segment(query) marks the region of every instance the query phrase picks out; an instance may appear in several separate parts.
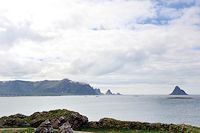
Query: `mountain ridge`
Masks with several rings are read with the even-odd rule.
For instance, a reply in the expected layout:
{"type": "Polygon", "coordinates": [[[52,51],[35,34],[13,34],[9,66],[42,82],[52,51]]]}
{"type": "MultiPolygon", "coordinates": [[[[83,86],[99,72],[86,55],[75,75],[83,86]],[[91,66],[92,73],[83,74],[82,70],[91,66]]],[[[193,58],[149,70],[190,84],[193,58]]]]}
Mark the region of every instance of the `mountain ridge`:
{"type": "Polygon", "coordinates": [[[96,89],[89,85],[90,84],[80,82],[76,82],[68,79],[64,79],[60,80],[51,80],[33,81],[14,80],[6,81],[0,81],[0,96],[32,96],[49,95],[53,96],[62,95],[98,95],[101,93],[99,89],[96,89]]]}

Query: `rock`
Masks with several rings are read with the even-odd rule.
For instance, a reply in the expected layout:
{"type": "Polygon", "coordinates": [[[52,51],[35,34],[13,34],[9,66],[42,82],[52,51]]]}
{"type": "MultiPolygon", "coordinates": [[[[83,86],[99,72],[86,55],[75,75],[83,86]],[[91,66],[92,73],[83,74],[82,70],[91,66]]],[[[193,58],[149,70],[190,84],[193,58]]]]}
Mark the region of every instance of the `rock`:
{"type": "Polygon", "coordinates": [[[169,95],[188,95],[184,90],[180,89],[180,87],[176,86],[172,93],[169,95]]]}
{"type": "Polygon", "coordinates": [[[53,128],[58,129],[61,124],[60,120],[56,118],[57,119],[53,119],[49,122],[51,122],[53,128]]]}
{"type": "Polygon", "coordinates": [[[110,118],[103,118],[96,122],[97,121],[92,122],[92,121],[88,123],[88,127],[86,128],[99,129],[128,129],[141,130],[158,131],[162,132],[179,133],[184,133],[192,126],[183,125],[167,124],[157,123],[153,123],[129,121],[123,121],[117,120],[110,118]]]}
{"type": "Polygon", "coordinates": [[[105,94],[108,95],[113,95],[113,94],[109,88],[105,94]]]}
{"type": "Polygon", "coordinates": [[[71,127],[70,123],[68,121],[66,122],[61,126],[59,128],[58,133],[73,133],[73,129],[71,127]]]}
{"type": "Polygon", "coordinates": [[[53,128],[58,129],[61,125],[65,123],[66,121],[64,117],[64,116],[59,117],[61,118],[57,118],[53,119],[50,121],[53,127],[53,128]]]}
{"type": "Polygon", "coordinates": [[[59,119],[60,123],[65,123],[66,122],[64,116],[61,116],[59,119]]]}
{"type": "Polygon", "coordinates": [[[48,118],[47,120],[41,123],[39,127],[38,126],[35,133],[53,133],[53,128],[48,118]]]}
{"type": "Polygon", "coordinates": [[[73,129],[79,129],[87,125],[88,123],[88,118],[85,116],[81,115],[78,113],[73,113],[69,119],[65,121],[69,121],[69,122],[71,125],[73,129]]]}
{"type": "Polygon", "coordinates": [[[82,127],[88,123],[88,119],[87,117],[80,114],[76,112],[67,110],[65,109],[57,109],[59,110],[54,110],[47,112],[39,112],[32,114],[34,115],[29,116],[30,123],[32,127],[38,127],[40,124],[41,123],[47,119],[49,119],[51,122],[53,127],[57,129],[60,126],[67,121],[69,121],[73,129],[77,129],[82,127]]]}
{"type": "Polygon", "coordinates": [[[44,116],[48,115],[48,112],[44,111],[42,112],[36,112],[29,116],[30,123],[31,127],[37,127],[43,122],[47,119],[50,119],[44,116]]]}
{"type": "Polygon", "coordinates": [[[9,117],[5,116],[1,118],[0,119],[0,127],[26,127],[31,125],[27,122],[27,119],[26,121],[27,116],[20,114],[14,114],[16,115],[7,116],[9,117]]]}
{"type": "Polygon", "coordinates": [[[119,93],[112,93],[110,89],[109,88],[105,94],[106,95],[122,95],[119,93]]]}
{"type": "Polygon", "coordinates": [[[58,129],[61,125],[67,121],[70,123],[73,129],[79,129],[83,127],[88,124],[88,119],[87,117],[82,115],[77,112],[72,111],[65,109],[59,109],[57,110],[46,111],[40,112],[36,112],[29,116],[27,116],[20,114],[8,116],[1,117],[0,120],[0,127],[4,128],[8,128],[25,127],[33,127],[37,128],[41,123],[48,119],[51,123],[53,127],[54,128],[58,129]]]}

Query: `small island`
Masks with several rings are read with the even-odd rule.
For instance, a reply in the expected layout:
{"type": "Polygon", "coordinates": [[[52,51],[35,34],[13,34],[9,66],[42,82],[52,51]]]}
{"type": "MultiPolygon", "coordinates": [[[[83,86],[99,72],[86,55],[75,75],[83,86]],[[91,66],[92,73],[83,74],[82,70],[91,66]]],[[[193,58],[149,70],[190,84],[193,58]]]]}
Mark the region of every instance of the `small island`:
{"type": "Polygon", "coordinates": [[[176,86],[172,93],[169,95],[189,95],[183,90],[179,88],[181,87],[177,86],[176,86]]]}
{"type": "Polygon", "coordinates": [[[105,94],[106,95],[122,95],[119,93],[113,93],[109,88],[105,94]]]}

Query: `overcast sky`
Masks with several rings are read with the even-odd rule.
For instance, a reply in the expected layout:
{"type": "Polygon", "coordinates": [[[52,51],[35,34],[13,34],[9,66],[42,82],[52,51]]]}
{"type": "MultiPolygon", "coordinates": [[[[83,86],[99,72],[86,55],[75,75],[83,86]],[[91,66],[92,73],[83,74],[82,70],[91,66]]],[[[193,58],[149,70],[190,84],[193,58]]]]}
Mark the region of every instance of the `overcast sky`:
{"type": "Polygon", "coordinates": [[[110,88],[115,92],[120,92],[126,94],[168,94],[173,89],[175,85],[179,85],[189,93],[200,94],[200,0],[0,0],[0,80],[7,80],[15,79],[32,80],[57,79],[68,78],[72,80],[90,83],[95,87],[102,88],[103,91],[110,88]]]}

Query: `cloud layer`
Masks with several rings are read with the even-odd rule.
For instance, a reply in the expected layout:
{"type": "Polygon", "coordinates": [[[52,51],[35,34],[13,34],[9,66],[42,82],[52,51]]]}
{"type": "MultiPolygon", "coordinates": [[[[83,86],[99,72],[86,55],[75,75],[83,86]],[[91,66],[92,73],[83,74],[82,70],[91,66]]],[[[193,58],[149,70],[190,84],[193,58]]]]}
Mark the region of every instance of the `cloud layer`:
{"type": "Polygon", "coordinates": [[[54,79],[69,78],[73,80],[83,81],[105,89],[110,88],[115,88],[114,91],[119,91],[130,94],[133,93],[152,93],[156,94],[161,93],[168,93],[174,85],[180,85],[188,89],[189,93],[200,93],[200,69],[200,2],[197,0],[171,0],[167,1],[163,0],[100,0],[42,0],[44,1],[34,0],[29,1],[23,0],[14,1],[8,0],[6,1],[0,0],[0,77],[2,80],[13,79],[38,80],[43,79],[54,79]]]}

